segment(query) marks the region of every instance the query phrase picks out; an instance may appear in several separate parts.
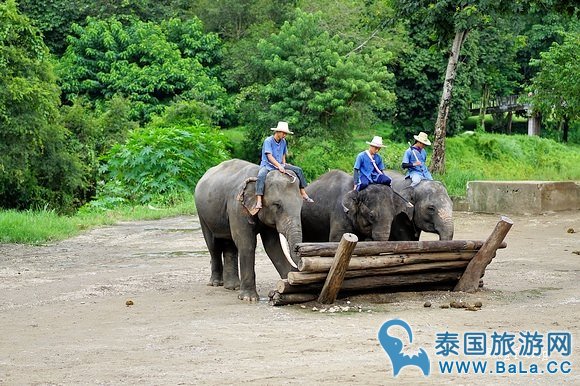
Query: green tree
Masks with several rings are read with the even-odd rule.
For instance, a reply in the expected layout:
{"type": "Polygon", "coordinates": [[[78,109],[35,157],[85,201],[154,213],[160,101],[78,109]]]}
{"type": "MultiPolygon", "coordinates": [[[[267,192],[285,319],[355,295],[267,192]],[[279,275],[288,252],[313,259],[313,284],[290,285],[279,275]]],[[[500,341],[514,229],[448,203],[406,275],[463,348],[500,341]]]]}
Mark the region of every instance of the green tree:
{"type": "Polygon", "coordinates": [[[450,0],[424,1],[396,0],[396,6],[402,16],[409,19],[413,23],[434,30],[441,43],[448,46],[451,41],[443,85],[443,89],[440,100],[435,125],[435,136],[431,169],[435,172],[444,173],[445,169],[445,139],[449,114],[460,55],[463,46],[470,33],[488,25],[494,19],[508,16],[514,16],[521,12],[526,12],[530,9],[541,8],[545,11],[551,9],[561,10],[561,12],[570,12],[576,8],[575,3],[566,1],[542,0],[533,0],[518,2],[487,0],[478,0],[464,1],[450,0]]]}
{"type": "Polygon", "coordinates": [[[190,5],[189,11],[196,15],[201,19],[208,30],[219,34],[223,39],[237,41],[247,36],[250,29],[253,25],[261,24],[267,21],[279,26],[290,17],[293,13],[296,0],[240,0],[236,1],[226,0],[197,0],[190,5]]]}
{"type": "Polygon", "coordinates": [[[39,30],[32,26],[29,20],[18,12],[14,0],[9,0],[0,4],[0,202],[2,207],[22,209],[47,206],[62,211],[70,210],[76,203],[74,198],[75,192],[82,184],[79,160],[68,148],[70,133],[58,124],[59,91],[49,58],[48,48],[44,45],[39,30]]]}
{"type": "Polygon", "coordinates": [[[97,106],[118,94],[131,102],[132,118],[146,123],[152,114],[161,112],[165,106],[176,99],[195,100],[213,107],[215,120],[226,119],[231,110],[225,90],[218,80],[212,76],[209,68],[219,56],[219,40],[217,36],[204,34],[198,18],[183,22],[177,19],[170,19],[159,24],[130,19],[126,25],[114,18],[106,20],[89,19],[87,27],[73,26],[75,36],[69,38],[70,43],[58,66],[58,70],[65,99],[70,101],[82,95],[97,106]]]}
{"type": "Polygon", "coordinates": [[[184,15],[184,0],[125,0],[121,1],[99,0],[19,0],[18,5],[20,10],[29,17],[42,32],[47,45],[53,53],[59,56],[63,54],[66,48],[67,36],[71,34],[73,24],[84,26],[87,17],[105,19],[112,17],[132,16],[144,21],[152,21],[156,22],[173,17],[179,17],[184,15]]]}
{"type": "Polygon", "coordinates": [[[499,97],[506,97],[516,93],[522,77],[518,70],[516,58],[517,52],[523,45],[522,39],[513,32],[513,22],[501,19],[491,21],[487,27],[473,32],[475,42],[472,46],[472,50],[476,52],[477,62],[474,89],[480,90],[479,97],[481,104],[478,127],[485,132],[485,112],[492,99],[499,97]]]}
{"type": "Polygon", "coordinates": [[[338,137],[348,134],[348,122],[360,115],[374,115],[376,111],[384,111],[393,107],[394,97],[389,85],[392,75],[386,67],[391,54],[378,49],[368,53],[362,54],[353,51],[353,44],[346,43],[336,36],[331,36],[319,26],[320,14],[309,14],[298,11],[296,19],[283,25],[279,33],[272,35],[258,44],[259,55],[252,60],[257,82],[241,91],[245,102],[241,105],[249,125],[252,129],[248,138],[251,142],[250,150],[257,152],[264,129],[280,120],[288,121],[298,136],[309,136],[328,135],[331,131],[333,136],[338,137]]]}
{"type": "Polygon", "coordinates": [[[460,52],[470,32],[488,20],[491,14],[502,7],[502,2],[488,0],[470,1],[442,0],[433,2],[426,1],[397,0],[397,6],[401,14],[411,19],[411,21],[434,30],[442,43],[452,41],[448,54],[447,66],[435,124],[435,133],[434,148],[431,167],[434,172],[445,173],[445,140],[452,94],[457,72],[460,52]]]}
{"type": "Polygon", "coordinates": [[[563,133],[563,141],[567,142],[570,121],[577,121],[580,117],[580,83],[578,79],[580,72],[580,54],[578,48],[580,44],[580,23],[576,22],[572,26],[571,30],[564,33],[563,44],[553,43],[548,51],[541,53],[539,60],[532,60],[531,65],[538,68],[538,72],[532,80],[530,90],[533,94],[531,99],[533,107],[545,117],[550,118],[557,122],[561,122],[563,133]]]}

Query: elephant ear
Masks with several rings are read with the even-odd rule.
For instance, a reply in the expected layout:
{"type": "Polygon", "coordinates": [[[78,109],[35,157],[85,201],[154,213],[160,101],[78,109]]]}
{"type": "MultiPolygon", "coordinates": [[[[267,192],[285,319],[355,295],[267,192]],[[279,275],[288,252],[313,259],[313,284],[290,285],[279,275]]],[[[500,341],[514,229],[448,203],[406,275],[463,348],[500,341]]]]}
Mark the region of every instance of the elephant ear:
{"type": "Polygon", "coordinates": [[[256,204],[256,192],[255,192],[257,177],[251,177],[246,179],[242,185],[237,197],[239,201],[241,201],[242,205],[251,213],[251,210],[253,210],[256,204]]]}

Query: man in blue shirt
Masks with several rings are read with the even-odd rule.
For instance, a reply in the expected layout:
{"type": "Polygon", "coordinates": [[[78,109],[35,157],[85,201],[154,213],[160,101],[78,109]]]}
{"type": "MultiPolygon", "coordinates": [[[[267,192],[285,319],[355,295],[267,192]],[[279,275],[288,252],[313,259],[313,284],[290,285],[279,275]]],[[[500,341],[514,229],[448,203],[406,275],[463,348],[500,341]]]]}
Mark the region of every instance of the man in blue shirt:
{"type": "Polygon", "coordinates": [[[369,145],[369,149],[358,154],[355,161],[353,177],[354,183],[354,189],[361,191],[371,184],[383,184],[391,186],[391,179],[383,173],[384,167],[383,161],[381,157],[378,153],[381,148],[385,147],[380,136],[375,136],[371,142],[365,142],[369,145]]]}
{"type": "Polygon", "coordinates": [[[425,149],[424,151],[425,146],[431,145],[428,136],[425,132],[420,132],[419,135],[414,135],[415,144],[407,149],[404,154],[402,162],[402,167],[407,170],[406,178],[412,178],[411,188],[415,186],[422,180],[434,180],[425,163],[427,156],[425,149]]]}
{"type": "Polygon", "coordinates": [[[314,202],[307,194],[304,189],[307,185],[302,169],[299,167],[286,163],[287,145],[285,138],[287,134],[294,134],[289,130],[287,122],[280,121],[276,128],[271,128],[274,134],[265,139],[262,148],[262,153],[260,167],[256,183],[256,195],[257,202],[255,208],[252,212],[255,214],[262,208],[262,196],[264,195],[266,175],[273,170],[277,170],[284,174],[286,169],[293,171],[299,179],[299,186],[301,195],[306,202],[314,202]]]}

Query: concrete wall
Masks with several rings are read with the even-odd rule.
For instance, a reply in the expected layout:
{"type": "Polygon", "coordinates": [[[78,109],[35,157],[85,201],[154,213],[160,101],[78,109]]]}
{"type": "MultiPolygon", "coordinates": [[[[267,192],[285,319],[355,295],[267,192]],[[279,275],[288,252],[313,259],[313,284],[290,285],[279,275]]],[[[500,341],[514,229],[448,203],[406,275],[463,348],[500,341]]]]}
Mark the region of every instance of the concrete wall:
{"type": "Polygon", "coordinates": [[[548,181],[469,181],[467,187],[467,199],[469,211],[489,213],[536,214],[552,211],[580,210],[580,183],[569,181],[556,182],[548,181]]]}

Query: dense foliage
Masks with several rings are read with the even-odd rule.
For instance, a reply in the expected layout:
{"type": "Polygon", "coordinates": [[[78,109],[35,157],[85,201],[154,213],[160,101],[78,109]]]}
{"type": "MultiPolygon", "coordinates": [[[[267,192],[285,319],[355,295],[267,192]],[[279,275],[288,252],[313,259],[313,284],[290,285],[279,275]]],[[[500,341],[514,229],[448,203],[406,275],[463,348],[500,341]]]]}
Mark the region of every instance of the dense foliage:
{"type": "Polygon", "coordinates": [[[230,108],[225,90],[212,74],[211,66],[219,59],[219,40],[217,36],[203,33],[201,23],[196,18],[183,22],[178,19],[171,19],[157,24],[130,18],[123,21],[114,18],[100,20],[91,18],[85,27],[73,25],[74,36],[69,37],[70,43],[60,62],[58,70],[65,99],[72,100],[81,95],[97,105],[118,95],[128,99],[131,107],[131,118],[147,123],[152,114],[162,112],[165,105],[177,98],[200,101],[213,107],[216,119],[224,119],[230,108]]]}
{"type": "Polygon", "coordinates": [[[18,5],[20,10],[31,18],[44,35],[44,41],[51,51],[59,55],[65,51],[67,44],[67,36],[71,34],[73,23],[84,26],[87,17],[104,19],[114,16],[133,16],[145,21],[153,21],[157,22],[184,14],[184,9],[182,5],[183,0],[125,0],[121,1],[99,0],[88,1],[84,0],[19,0],[18,5]]]}
{"type": "MultiPolygon", "coordinates": [[[[455,141],[469,141],[475,153],[496,145],[484,133],[526,133],[524,110],[511,114],[496,111],[491,122],[485,110],[497,97],[516,96],[542,118],[542,136],[565,142],[580,143],[578,72],[578,7],[576,2],[547,0],[498,1],[324,0],[122,0],[40,0],[10,0],[0,3],[0,206],[21,209],[42,207],[68,213],[98,197],[96,204],[105,205],[115,202],[171,202],[192,187],[203,171],[231,154],[256,162],[262,140],[279,120],[288,120],[295,135],[290,137],[290,161],[303,167],[310,180],[335,166],[349,171],[354,155],[366,147],[365,141],[378,134],[389,140],[392,151],[383,152],[390,166],[396,166],[408,140],[421,129],[437,140],[429,150],[440,165],[448,158],[448,172],[440,177],[454,187],[453,177],[461,184],[478,169],[457,167],[466,154],[457,155],[455,141]],[[470,114],[477,137],[460,140],[470,114]],[[235,141],[224,141],[222,133],[235,134],[235,141]],[[449,151],[445,150],[445,136],[449,136],[449,151]]],[[[554,175],[571,179],[564,166],[555,167],[554,175]]],[[[562,151],[575,155],[578,148],[571,144],[562,151]]],[[[530,152],[522,153],[538,162],[530,152]]],[[[550,172],[536,178],[550,178],[550,172]]]]}
{"type": "Polygon", "coordinates": [[[82,187],[81,165],[77,156],[67,147],[70,138],[69,131],[58,125],[59,113],[59,92],[47,49],[38,30],[30,24],[29,20],[17,12],[14,1],[10,0],[0,4],[0,201],[4,208],[54,207],[64,210],[72,209],[75,204],[75,192],[82,187]]]}
{"type": "Polygon", "coordinates": [[[548,51],[541,53],[541,58],[531,62],[540,70],[533,79],[531,90],[532,96],[531,100],[534,108],[541,112],[544,117],[549,117],[558,123],[563,122],[564,139],[567,140],[569,122],[580,120],[580,83],[578,79],[580,72],[580,53],[578,48],[580,44],[580,23],[575,23],[572,31],[565,33],[562,45],[554,42],[548,51]]]}
{"type": "Polygon", "coordinates": [[[346,129],[358,119],[371,118],[375,112],[393,108],[394,96],[388,83],[392,76],[386,68],[390,54],[378,49],[364,55],[353,51],[353,45],[344,42],[337,36],[331,36],[319,27],[320,15],[303,13],[299,11],[295,20],[284,24],[279,33],[259,42],[257,56],[253,58],[257,82],[242,90],[244,119],[250,128],[249,149],[254,149],[257,155],[263,134],[280,119],[289,122],[297,136],[317,137],[332,131],[334,137],[344,138],[347,133],[346,129]]]}

